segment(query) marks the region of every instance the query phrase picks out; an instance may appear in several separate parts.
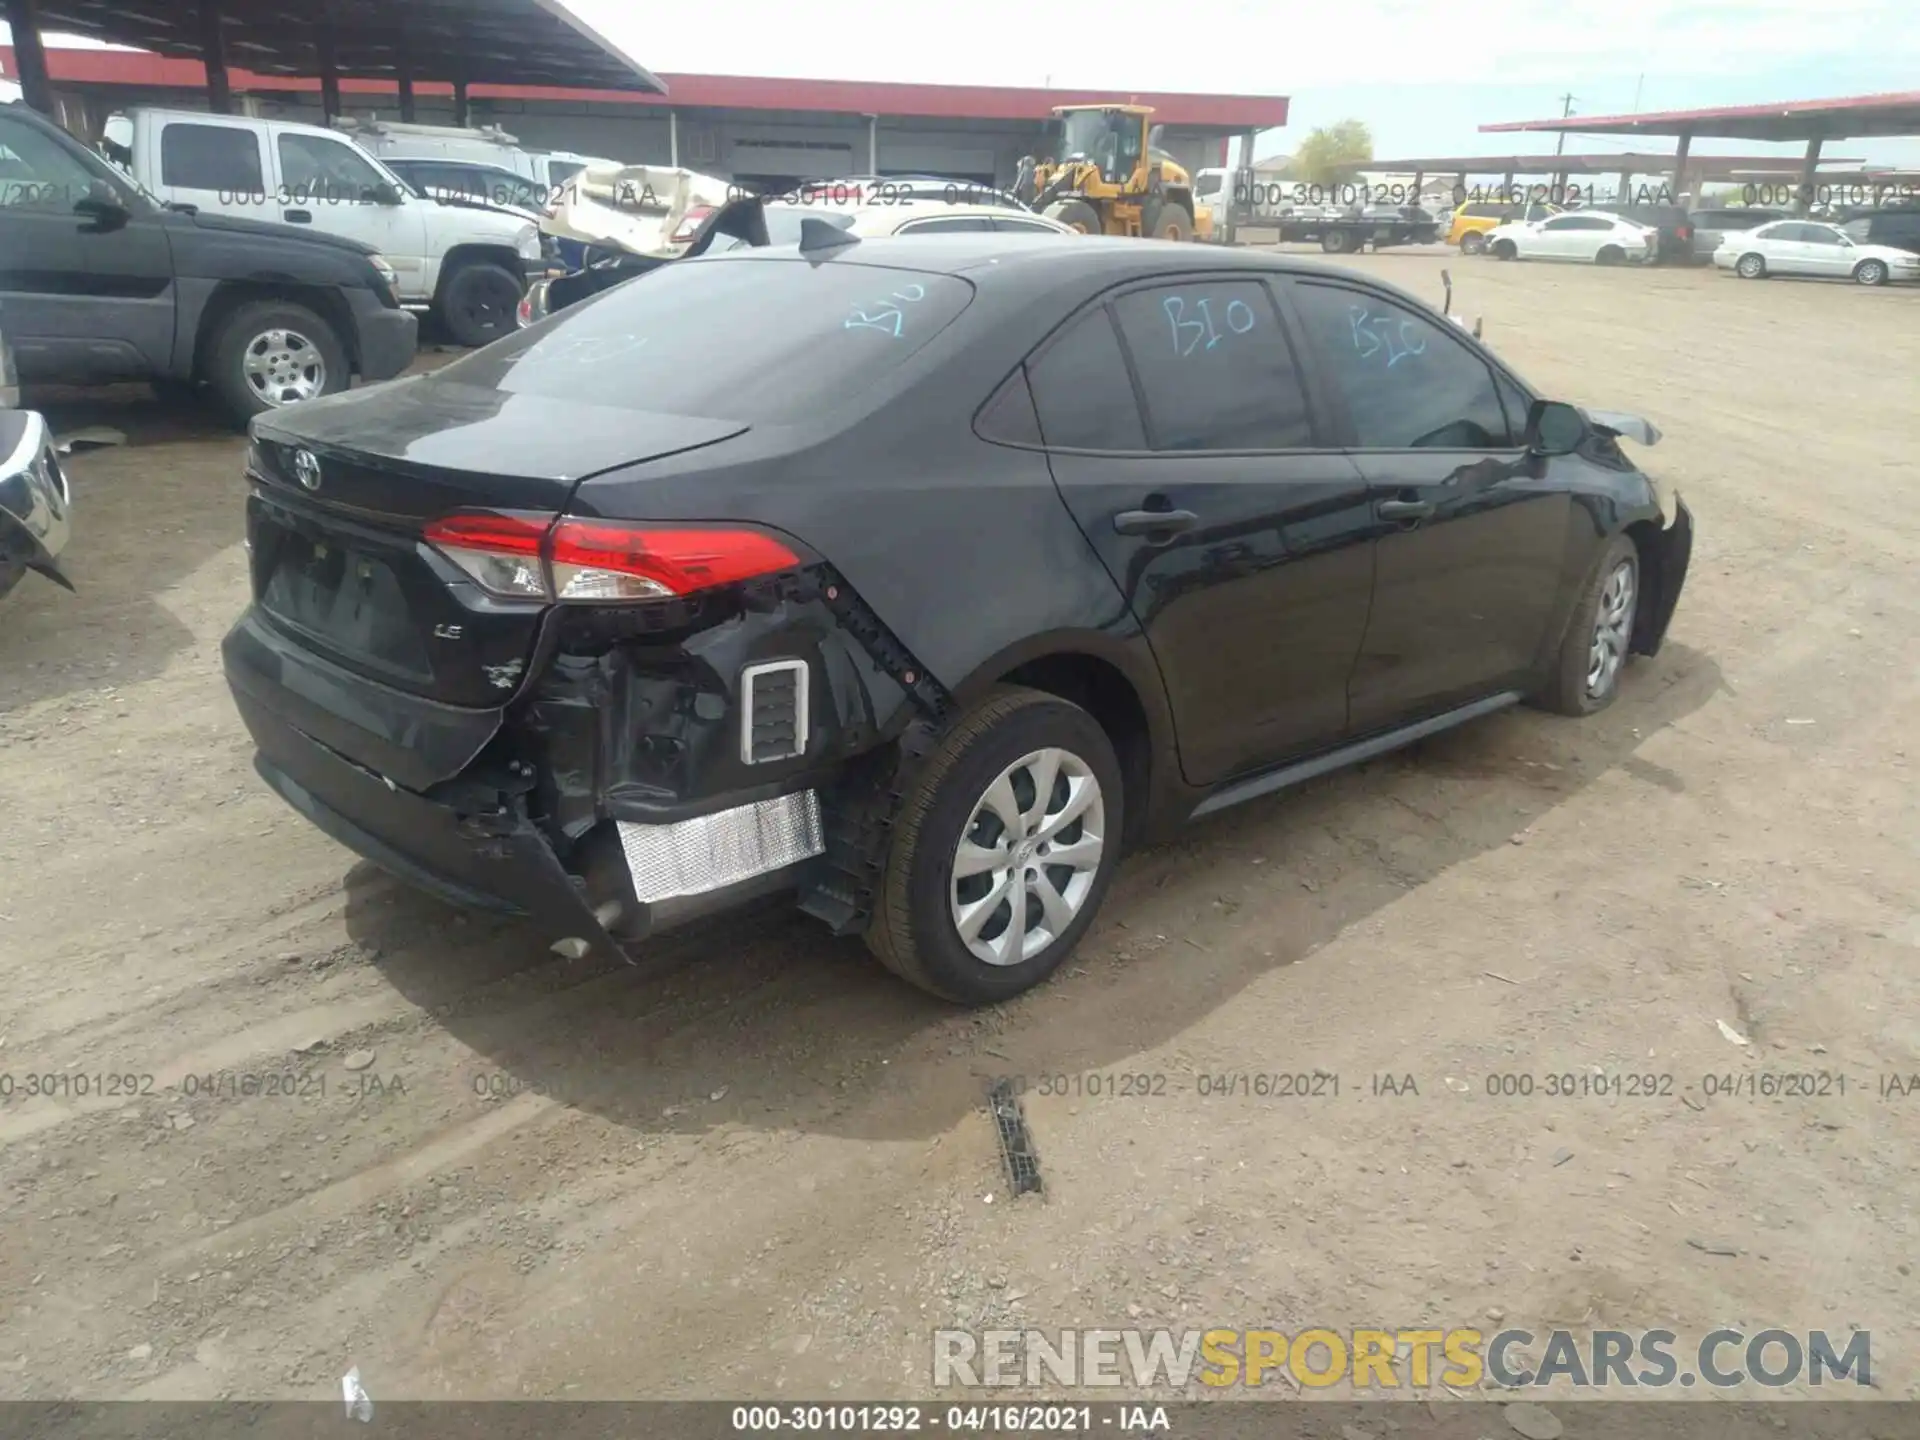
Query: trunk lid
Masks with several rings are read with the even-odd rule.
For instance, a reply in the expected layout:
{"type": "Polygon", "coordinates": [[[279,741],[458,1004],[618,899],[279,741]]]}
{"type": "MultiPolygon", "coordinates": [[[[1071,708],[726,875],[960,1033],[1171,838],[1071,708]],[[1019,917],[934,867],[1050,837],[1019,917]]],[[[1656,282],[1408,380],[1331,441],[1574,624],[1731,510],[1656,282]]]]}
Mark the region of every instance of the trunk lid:
{"type": "Polygon", "coordinates": [[[274,625],[314,652],[370,680],[450,705],[498,709],[514,696],[532,662],[546,603],[495,599],[420,538],[430,520],[474,508],[557,516],[582,478],[604,469],[711,444],[745,432],[746,424],[528,397],[422,377],[265,416],[255,422],[248,520],[254,599],[274,625]]]}

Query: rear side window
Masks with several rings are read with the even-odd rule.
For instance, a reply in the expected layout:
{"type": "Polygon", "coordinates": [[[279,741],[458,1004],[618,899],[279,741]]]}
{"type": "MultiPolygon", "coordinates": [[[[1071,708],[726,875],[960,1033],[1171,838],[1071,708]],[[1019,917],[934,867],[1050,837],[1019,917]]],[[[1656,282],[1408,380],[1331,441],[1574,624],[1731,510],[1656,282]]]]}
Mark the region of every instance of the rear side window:
{"type": "Polygon", "coordinates": [[[1150,444],[1157,450],[1246,450],[1302,448],[1313,443],[1308,408],[1299,372],[1264,285],[1256,281],[1198,283],[1127,293],[1113,306],[1143,393],[1150,444]]]}
{"type": "Polygon", "coordinates": [[[958,216],[910,222],[901,227],[898,233],[903,234],[954,233],[959,232],[985,232],[992,229],[991,223],[985,216],[958,216]]]}
{"type": "Polygon", "coordinates": [[[1489,366],[1441,323],[1378,296],[1348,288],[1316,284],[1298,284],[1293,293],[1311,339],[1346,404],[1360,449],[1496,449],[1515,443],[1489,366]]]}
{"type": "Polygon", "coordinates": [[[161,133],[161,185],[169,187],[230,192],[245,195],[262,195],[265,191],[259,137],[249,129],[186,123],[168,123],[161,133]]]}
{"type": "Polygon", "coordinates": [[[457,361],[439,372],[445,379],[485,389],[624,409],[760,423],[788,423],[831,409],[890,374],[944,330],[971,303],[972,286],[951,276],[844,263],[821,265],[761,253],[670,263],[457,361]]]}
{"type": "Polygon", "coordinates": [[[1104,307],[1098,307],[1076,320],[1029,364],[1029,377],[1045,443],[1054,448],[1126,451],[1145,450],[1146,440],[1131,381],[1110,316],[1104,307]]]}

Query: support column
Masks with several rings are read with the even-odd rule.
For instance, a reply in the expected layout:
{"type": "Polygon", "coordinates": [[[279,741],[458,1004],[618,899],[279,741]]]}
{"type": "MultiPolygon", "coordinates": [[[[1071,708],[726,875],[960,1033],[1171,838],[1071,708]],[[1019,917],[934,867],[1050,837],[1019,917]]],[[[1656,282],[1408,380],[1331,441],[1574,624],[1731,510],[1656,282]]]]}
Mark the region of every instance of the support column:
{"type": "Polygon", "coordinates": [[[1409,203],[1417,205],[1421,203],[1424,186],[1424,172],[1416,170],[1413,185],[1413,194],[1409,203]]]}
{"type": "Polygon", "coordinates": [[[457,78],[453,83],[454,123],[457,127],[469,127],[471,122],[471,113],[467,81],[457,78]]]}
{"type": "Polygon", "coordinates": [[[398,74],[399,106],[401,120],[405,123],[413,123],[416,118],[415,95],[412,74],[403,61],[398,74]]]}
{"type": "Polygon", "coordinates": [[[5,13],[12,32],[12,42],[18,74],[14,77],[22,88],[24,102],[35,111],[51,117],[54,113],[54,102],[45,52],[39,28],[38,8],[34,0],[6,0],[5,13]]]}
{"type": "Polygon", "coordinates": [[[668,114],[669,128],[669,162],[670,166],[677,169],[680,163],[679,158],[677,119],[677,112],[669,108],[668,114]]]}
{"type": "Polygon", "coordinates": [[[1631,188],[1632,172],[1624,170],[1619,174],[1615,202],[1615,206],[1631,204],[1631,188]]]}
{"type": "Polygon", "coordinates": [[[1502,203],[1513,203],[1515,179],[1514,172],[1508,171],[1504,173],[1502,185],[1502,203]]]}
{"type": "Polygon", "coordinates": [[[1814,181],[1823,145],[1823,136],[1816,135],[1809,140],[1802,167],[1801,182],[1796,196],[1795,213],[1801,216],[1807,215],[1812,207],[1814,196],[1814,181]]]}
{"type": "Polygon", "coordinates": [[[216,114],[232,114],[232,95],[228,72],[221,11],[217,0],[200,0],[201,41],[210,111],[216,114]]]}
{"type": "Polygon", "coordinates": [[[322,26],[316,46],[321,85],[323,124],[330,125],[341,112],[340,91],[333,37],[330,26],[322,26]]]}
{"type": "Polygon", "coordinates": [[[1671,203],[1677,205],[1685,203],[1681,198],[1685,190],[1685,172],[1690,151],[1691,131],[1683,129],[1678,138],[1672,180],[1673,193],[1671,203]]]}
{"type": "Polygon", "coordinates": [[[878,154],[878,144],[877,127],[879,118],[877,114],[871,114],[867,116],[869,123],[869,160],[868,173],[875,176],[879,175],[878,154]]]}

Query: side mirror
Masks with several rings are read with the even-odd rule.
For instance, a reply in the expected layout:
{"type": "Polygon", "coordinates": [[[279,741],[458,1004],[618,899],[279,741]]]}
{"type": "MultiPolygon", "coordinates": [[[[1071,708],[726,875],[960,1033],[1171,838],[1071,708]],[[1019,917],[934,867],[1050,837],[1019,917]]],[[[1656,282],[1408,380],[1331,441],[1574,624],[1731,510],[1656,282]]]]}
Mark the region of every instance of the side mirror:
{"type": "Polygon", "coordinates": [[[95,233],[109,232],[124,227],[131,218],[131,212],[120,195],[104,181],[96,180],[89,187],[87,193],[74,203],[73,212],[89,221],[82,229],[95,233]]]}
{"type": "Polygon", "coordinates": [[[1526,445],[1530,453],[1543,456],[1557,456],[1570,454],[1577,450],[1588,434],[1588,424],[1577,408],[1563,402],[1535,401],[1530,410],[1526,430],[1526,445]]]}
{"type": "Polygon", "coordinates": [[[374,203],[386,206],[398,206],[404,203],[405,197],[400,188],[392,183],[383,182],[371,188],[370,197],[374,203]]]}

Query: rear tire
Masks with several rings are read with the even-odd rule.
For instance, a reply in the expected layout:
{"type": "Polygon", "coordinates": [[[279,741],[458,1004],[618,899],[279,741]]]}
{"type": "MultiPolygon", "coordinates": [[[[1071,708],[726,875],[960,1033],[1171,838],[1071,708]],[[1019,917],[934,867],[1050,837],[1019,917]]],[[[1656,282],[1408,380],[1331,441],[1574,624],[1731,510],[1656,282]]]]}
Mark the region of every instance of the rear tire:
{"type": "Polygon", "coordinates": [[[444,327],[457,344],[470,348],[479,348],[518,330],[517,310],[525,288],[523,282],[497,263],[477,261],[464,264],[443,282],[436,308],[444,327]]]}
{"type": "Polygon", "coordinates": [[[1534,703],[1555,713],[1577,717],[1595,713],[1613,703],[1628,658],[1641,592],[1637,549],[1629,536],[1617,535],[1608,543],[1589,578],[1583,596],[1570,621],[1549,681],[1534,698],[1534,703]]]}
{"type": "Polygon", "coordinates": [[[1625,261],[1625,252],[1618,246],[1610,245],[1601,248],[1596,255],[1594,263],[1604,266],[1619,265],[1625,261]]]}
{"type": "Polygon", "coordinates": [[[1754,280],[1765,278],[1767,273],[1765,259],[1757,253],[1750,253],[1742,256],[1736,264],[1735,271],[1740,278],[1754,280]]]}
{"type": "Polygon", "coordinates": [[[202,376],[230,416],[243,426],[258,414],[347,389],[351,378],[347,351],[330,323],[307,307],[284,301],[260,301],[241,305],[221,323],[209,346],[202,376]]]}
{"type": "Polygon", "coordinates": [[[1485,252],[1487,245],[1485,234],[1481,232],[1470,232],[1462,237],[1459,248],[1463,255],[1479,255],[1485,252]]]}
{"type": "Polygon", "coordinates": [[[1151,208],[1153,212],[1145,217],[1144,229],[1150,237],[1177,242],[1184,242],[1192,238],[1194,226],[1193,219],[1185,207],[1176,202],[1163,202],[1151,208]]]}
{"type": "Polygon", "coordinates": [[[866,940],[873,953],[894,973],[932,994],[965,1005],[1002,1002],[1043,982],[1073,950],[1093,920],[1115,872],[1124,820],[1121,776],[1110,741],[1090,713],[1049,693],[1001,686],[952,725],[897,814],[866,940]],[[978,868],[956,877],[963,855],[978,868]]]}
{"type": "Polygon", "coordinates": [[[1878,286],[1886,284],[1891,273],[1885,262],[1875,259],[1869,259],[1860,263],[1853,272],[1853,277],[1856,282],[1864,286],[1878,286]]]}
{"type": "Polygon", "coordinates": [[[1339,254],[1346,253],[1353,248],[1353,237],[1344,229],[1334,229],[1323,234],[1321,242],[1324,253],[1339,254]]]}
{"type": "Polygon", "coordinates": [[[1084,234],[1097,235],[1104,232],[1098,212],[1087,202],[1076,199],[1057,200],[1044,209],[1043,215],[1084,234]]]}

